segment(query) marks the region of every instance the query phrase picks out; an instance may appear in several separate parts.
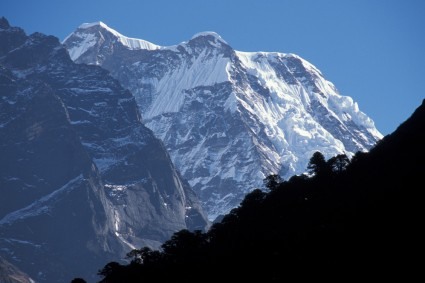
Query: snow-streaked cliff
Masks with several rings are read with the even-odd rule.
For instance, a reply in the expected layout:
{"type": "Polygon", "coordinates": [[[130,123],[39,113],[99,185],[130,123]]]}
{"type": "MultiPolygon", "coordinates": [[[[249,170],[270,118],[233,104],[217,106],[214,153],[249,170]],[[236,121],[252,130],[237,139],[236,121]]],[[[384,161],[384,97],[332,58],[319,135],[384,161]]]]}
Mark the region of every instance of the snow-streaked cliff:
{"type": "Polygon", "coordinates": [[[37,33],[27,36],[22,29],[10,26],[6,19],[0,17],[0,239],[0,256],[27,273],[38,282],[70,282],[77,274],[93,281],[97,279],[96,270],[111,260],[120,260],[132,249],[146,246],[157,248],[179,230],[205,230],[210,226],[196,195],[174,166],[164,145],[143,123],[134,96],[106,71],[100,67],[75,64],[57,38],[37,33]]]}

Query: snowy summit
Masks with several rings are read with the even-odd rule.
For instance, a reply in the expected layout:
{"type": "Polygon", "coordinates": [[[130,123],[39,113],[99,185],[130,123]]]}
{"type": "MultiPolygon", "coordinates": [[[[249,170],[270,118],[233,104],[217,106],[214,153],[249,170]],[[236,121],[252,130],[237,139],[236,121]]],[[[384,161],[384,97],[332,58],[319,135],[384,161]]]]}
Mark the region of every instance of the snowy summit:
{"type": "Polygon", "coordinates": [[[119,42],[124,46],[132,50],[141,50],[139,49],[151,50],[160,49],[160,46],[154,44],[144,40],[127,37],[123,35],[109,27],[104,23],[100,21],[96,22],[90,23],[83,23],[78,27],[77,31],[65,38],[63,42],[70,42],[72,36],[72,40],[78,40],[78,42],[84,42],[84,44],[79,44],[75,46],[68,49],[71,59],[74,60],[78,58],[83,54],[89,49],[93,47],[100,42],[104,43],[112,34],[113,39],[119,42]]]}
{"type": "Polygon", "coordinates": [[[205,32],[200,32],[195,34],[191,39],[194,39],[198,37],[209,36],[210,36],[217,40],[222,41],[222,42],[227,44],[227,43],[220,35],[215,32],[211,31],[203,31],[205,32]]]}

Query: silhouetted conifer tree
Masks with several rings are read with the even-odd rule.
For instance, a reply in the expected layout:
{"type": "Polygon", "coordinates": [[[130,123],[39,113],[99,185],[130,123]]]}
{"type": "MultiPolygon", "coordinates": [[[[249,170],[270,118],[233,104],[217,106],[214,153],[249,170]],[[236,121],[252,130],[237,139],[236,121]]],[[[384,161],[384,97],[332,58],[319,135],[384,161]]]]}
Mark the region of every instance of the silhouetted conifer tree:
{"type": "Polygon", "coordinates": [[[329,167],[327,162],[326,161],[324,156],[321,152],[317,151],[311,157],[307,166],[307,169],[310,174],[318,175],[329,171],[329,167]]]}

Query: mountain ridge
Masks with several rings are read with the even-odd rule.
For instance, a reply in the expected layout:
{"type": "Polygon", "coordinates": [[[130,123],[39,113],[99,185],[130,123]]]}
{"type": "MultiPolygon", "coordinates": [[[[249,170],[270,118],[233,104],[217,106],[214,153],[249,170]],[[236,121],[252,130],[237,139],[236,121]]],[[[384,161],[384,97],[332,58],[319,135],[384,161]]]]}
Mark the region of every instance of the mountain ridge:
{"type": "Polygon", "coordinates": [[[174,166],[163,144],[142,122],[134,97],[103,69],[97,66],[77,65],[70,58],[68,53],[56,37],[35,33],[27,36],[21,28],[11,27],[5,18],[0,18],[0,141],[0,229],[1,254],[6,260],[22,269],[39,282],[64,282],[71,279],[71,272],[95,275],[89,270],[100,262],[109,260],[113,255],[124,258],[126,252],[134,247],[147,246],[156,248],[173,233],[182,229],[206,229],[209,225],[196,195],[174,166]]]}
{"type": "Polygon", "coordinates": [[[308,160],[315,151],[322,151],[326,157],[344,153],[350,156],[359,151],[366,151],[383,137],[376,128],[372,120],[360,110],[356,102],[350,97],[340,95],[335,86],[324,78],[321,72],[313,65],[297,55],[274,52],[243,52],[235,50],[216,33],[202,32],[190,40],[171,46],[152,50],[142,49],[134,50],[123,45],[120,40],[104,29],[89,30],[76,29],[63,43],[69,51],[79,47],[86,51],[73,61],[82,64],[99,65],[106,69],[127,88],[132,92],[135,97],[145,123],[165,144],[176,166],[198,194],[211,220],[237,206],[247,192],[257,187],[262,187],[262,180],[269,174],[279,174],[286,179],[305,170],[308,160]],[[87,37],[93,38],[93,47],[84,43],[87,37]],[[102,41],[97,35],[102,34],[102,41]]]}

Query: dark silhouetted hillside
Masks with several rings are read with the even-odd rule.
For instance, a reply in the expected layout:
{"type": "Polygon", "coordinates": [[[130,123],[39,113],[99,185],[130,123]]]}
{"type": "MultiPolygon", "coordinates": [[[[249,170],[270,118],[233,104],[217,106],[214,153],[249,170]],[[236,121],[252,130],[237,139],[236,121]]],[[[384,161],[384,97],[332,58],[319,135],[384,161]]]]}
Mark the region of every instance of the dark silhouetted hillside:
{"type": "MultiPolygon", "coordinates": [[[[180,231],[162,246],[162,252],[152,251],[146,248],[133,251],[128,255],[132,260],[131,264],[109,263],[99,273],[105,277],[101,283],[130,282],[153,282],[159,280],[172,280],[176,282],[194,282],[228,280],[260,280],[264,282],[283,282],[287,279],[301,279],[310,278],[336,280],[343,282],[354,279],[361,280],[373,280],[400,279],[404,282],[420,274],[422,269],[419,259],[422,253],[422,192],[424,188],[425,164],[425,100],[407,121],[400,125],[395,132],[387,136],[368,153],[357,153],[349,162],[347,168],[334,166],[329,170],[322,170],[312,177],[296,176],[277,185],[267,180],[271,190],[267,192],[256,190],[246,196],[239,206],[224,217],[220,223],[215,223],[207,233],[180,231]]],[[[327,165],[336,161],[329,159],[327,165]]]]}

